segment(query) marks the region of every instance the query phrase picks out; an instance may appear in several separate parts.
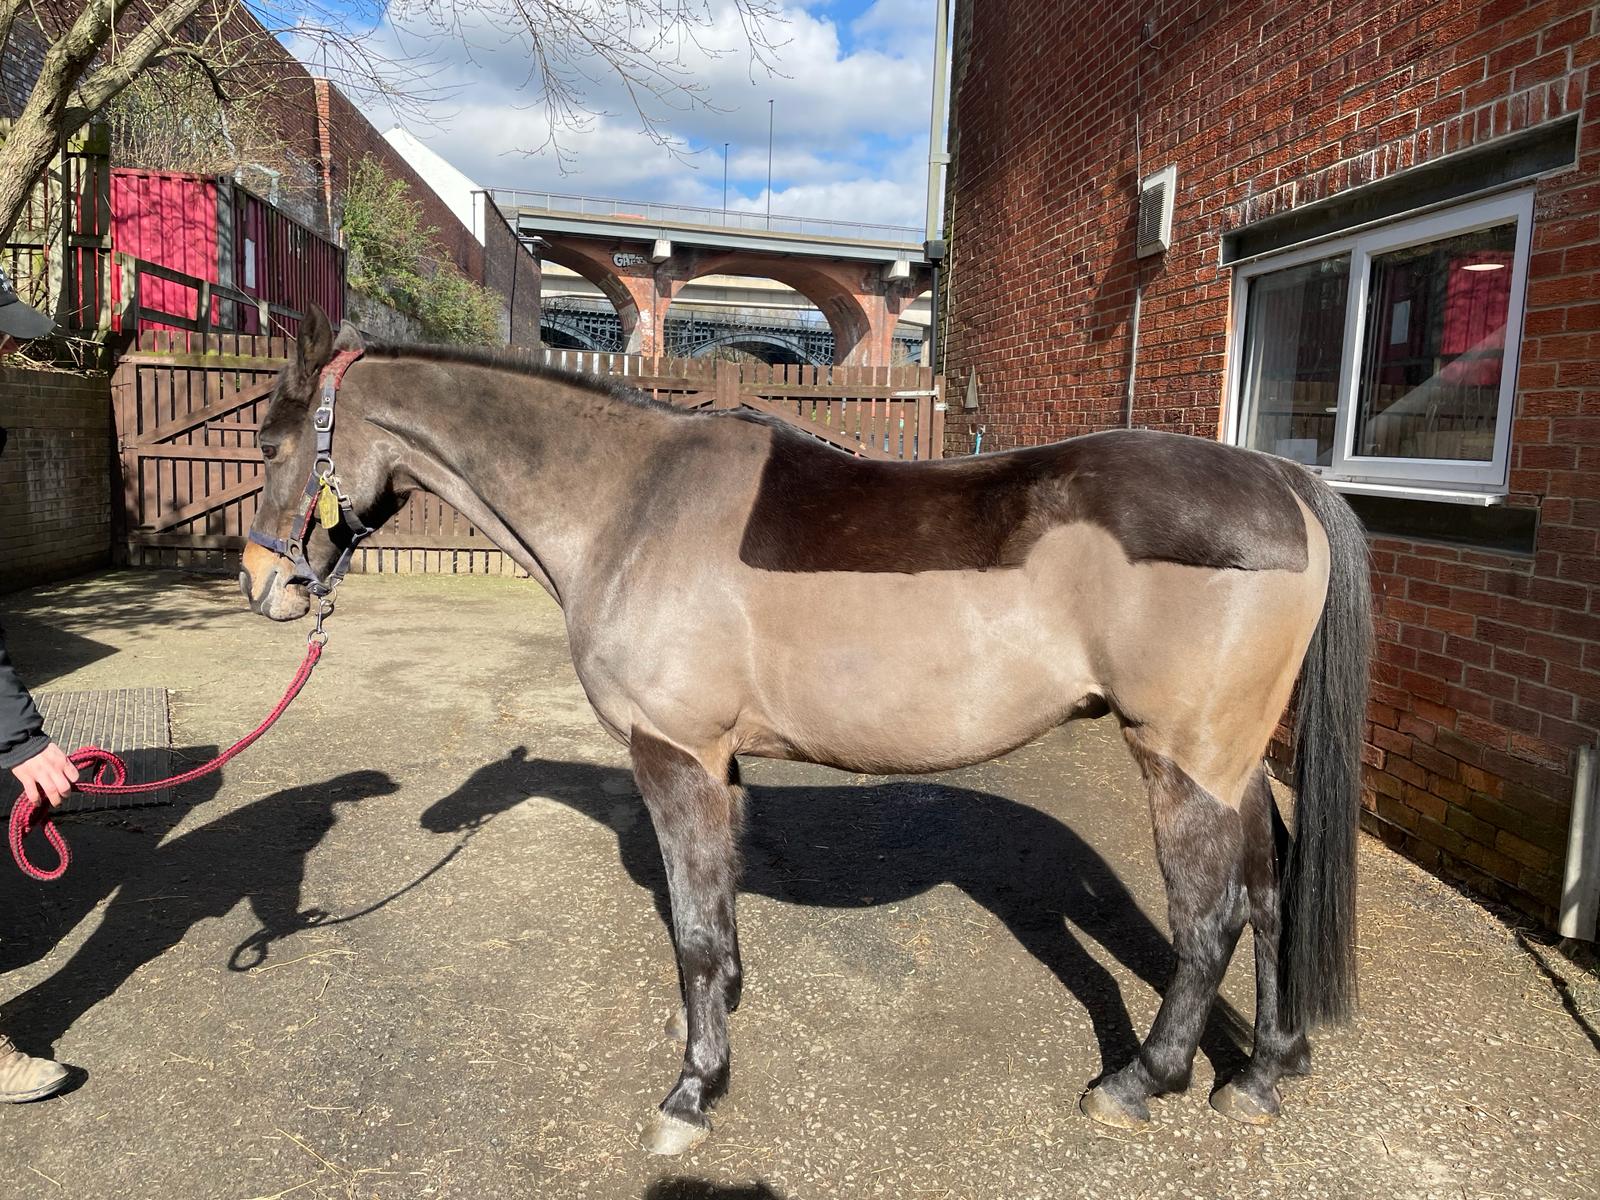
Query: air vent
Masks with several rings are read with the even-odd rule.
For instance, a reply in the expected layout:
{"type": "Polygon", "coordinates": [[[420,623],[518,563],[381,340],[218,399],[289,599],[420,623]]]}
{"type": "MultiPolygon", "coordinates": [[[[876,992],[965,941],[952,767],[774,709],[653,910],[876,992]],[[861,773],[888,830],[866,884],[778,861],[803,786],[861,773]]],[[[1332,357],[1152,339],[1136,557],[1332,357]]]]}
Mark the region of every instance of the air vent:
{"type": "Polygon", "coordinates": [[[1169,166],[1143,180],[1141,184],[1137,232],[1137,257],[1144,257],[1164,252],[1168,249],[1171,233],[1172,214],[1176,177],[1176,166],[1169,166]]]}

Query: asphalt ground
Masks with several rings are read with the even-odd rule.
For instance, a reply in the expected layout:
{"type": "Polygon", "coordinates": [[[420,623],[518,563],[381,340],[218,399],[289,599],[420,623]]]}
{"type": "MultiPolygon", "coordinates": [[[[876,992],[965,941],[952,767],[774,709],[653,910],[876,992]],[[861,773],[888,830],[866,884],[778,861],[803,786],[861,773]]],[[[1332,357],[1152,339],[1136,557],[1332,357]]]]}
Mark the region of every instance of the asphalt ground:
{"type": "MultiPolygon", "coordinates": [[[[568,661],[559,611],[529,582],[499,578],[353,576],[345,583],[326,658],[301,698],[269,738],[171,805],[77,818],[65,827],[77,858],[65,881],[43,886],[0,868],[0,1029],[79,1068],[78,1087],[58,1100],[0,1110],[0,1196],[99,1198],[720,1197],[726,1200],[815,1197],[1580,1197],[1600,1195],[1600,988],[1591,972],[1366,838],[1361,848],[1361,1017],[1314,1037],[1314,1075],[1287,1088],[1282,1120],[1263,1130],[1231,1124],[1205,1104],[1214,1079],[1242,1063],[1254,988],[1247,944],[1236,957],[1188,1094],[1156,1102],[1150,1129],[1129,1135],[1091,1125],[1075,1107],[1087,1082],[1126,1060],[1153,1017],[1170,962],[1163,897],[1141,785],[1111,722],[1078,723],[997,762],[931,777],[873,780],[800,764],[745,762],[751,804],[741,916],[746,998],[732,1022],[734,1079],[708,1143],[680,1160],[650,1158],[636,1147],[639,1125],[673,1081],[681,1051],[661,1030],[677,1003],[658,852],[622,750],[593,721],[568,661]]],[[[0,598],[0,613],[17,665],[38,689],[169,688],[176,762],[203,759],[253,726],[275,701],[301,657],[305,627],[275,626],[246,611],[231,581],[161,572],[117,572],[0,598]]]]}

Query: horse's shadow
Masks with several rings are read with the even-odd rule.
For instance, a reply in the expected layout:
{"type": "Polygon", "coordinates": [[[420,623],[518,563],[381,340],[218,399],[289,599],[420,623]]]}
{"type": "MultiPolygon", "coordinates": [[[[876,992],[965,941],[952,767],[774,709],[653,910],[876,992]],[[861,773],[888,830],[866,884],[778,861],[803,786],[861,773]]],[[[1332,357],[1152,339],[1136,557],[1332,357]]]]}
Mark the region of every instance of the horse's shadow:
{"type": "Polygon", "coordinates": [[[649,1185],[644,1195],[644,1200],[785,1200],[780,1194],[763,1181],[757,1180],[748,1185],[724,1185],[691,1177],[673,1176],[659,1179],[649,1185]]]}
{"type": "Polygon", "coordinates": [[[34,885],[18,876],[0,876],[0,902],[8,913],[36,911],[32,936],[7,941],[0,965],[9,970],[47,955],[57,940],[111,895],[99,924],[52,975],[5,1004],[3,1028],[25,1047],[36,1052],[54,1044],[82,1015],[117,991],[139,968],[176,946],[200,920],[227,916],[241,901],[248,902],[262,928],[236,948],[229,965],[240,970],[259,964],[274,941],[316,926],[327,914],[300,908],[307,856],[337,824],[337,805],[394,792],[398,787],[384,772],[354,771],[314,785],[281,790],[226,813],[201,826],[165,840],[188,810],[216,794],[217,775],[188,787],[177,806],[104,814],[72,823],[67,832],[78,854],[73,867],[59,884],[34,885]]]}
{"type": "MultiPolygon", "coordinates": [[[[1058,978],[1085,1010],[1092,1023],[1105,1071],[1119,1068],[1137,1052],[1139,1041],[1114,976],[1086,950],[1073,930],[1086,935],[1148,986],[1163,991],[1175,960],[1170,945],[1101,856],[1068,827],[1045,813],[997,796],[925,779],[867,785],[749,787],[741,891],[817,908],[857,908],[896,903],[951,882],[1000,920],[1029,952],[1058,978]]],[[[613,830],[623,865],[636,884],[650,890],[664,922],[668,918],[668,891],[654,831],[626,769],[529,758],[522,747],[477,771],[457,790],[431,805],[420,818],[425,829],[440,833],[468,830],[535,794],[551,798],[613,830]]],[[[1225,1001],[1218,1001],[1200,1045],[1221,1079],[1243,1067],[1248,1024],[1225,1001]]]]}

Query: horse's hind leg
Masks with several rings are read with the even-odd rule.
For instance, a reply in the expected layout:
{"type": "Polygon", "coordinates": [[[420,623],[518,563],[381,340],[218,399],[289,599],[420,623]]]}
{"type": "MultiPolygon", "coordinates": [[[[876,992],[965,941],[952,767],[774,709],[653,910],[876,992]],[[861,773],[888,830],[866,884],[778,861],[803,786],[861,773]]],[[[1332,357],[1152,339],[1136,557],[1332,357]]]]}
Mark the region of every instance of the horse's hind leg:
{"type": "Polygon", "coordinates": [[[1241,810],[1245,834],[1244,869],[1254,941],[1257,999],[1254,1043],[1250,1062],[1243,1072],[1213,1094],[1211,1103],[1220,1113],[1250,1124],[1268,1123],[1279,1111],[1278,1079],[1309,1071],[1309,1047],[1303,1031],[1289,1028],[1283,1019],[1284,999],[1279,954],[1281,923],[1281,873],[1286,854],[1288,836],[1263,769],[1256,774],[1241,810]]]}
{"type": "Polygon", "coordinates": [[[1242,826],[1239,812],[1213,798],[1170,760],[1144,750],[1130,737],[1148,786],[1159,861],[1166,884],[1177,966],[1150,1032],[1133,1061],[1098,1084],[1080,1102],[1084,1113],[1099,1122],[1122,1128],[1136,1128],[1149,1120],[1148,1098],[1187,1088],[1199,1040],[1245,919],[1248,899],[1241,875],[1242,826]]]}
{"type": "Polygon", "coordinates": [[[635,776],[652,819],[663,856],[670,893],[672,928],[687,1022],[687,1039],[681,1075],[644,1132],[644,1147],[656,1153],[679,1154],[699,1143],[710,1132],[709,1104],[726,1086],[729,1070],[728,1011],[737,1001],[741,978],[735,921],[735,896],[742,795],[731,775],[713,776],[699,760],[675,746],[635,728],[631,740],[635,776]]]}

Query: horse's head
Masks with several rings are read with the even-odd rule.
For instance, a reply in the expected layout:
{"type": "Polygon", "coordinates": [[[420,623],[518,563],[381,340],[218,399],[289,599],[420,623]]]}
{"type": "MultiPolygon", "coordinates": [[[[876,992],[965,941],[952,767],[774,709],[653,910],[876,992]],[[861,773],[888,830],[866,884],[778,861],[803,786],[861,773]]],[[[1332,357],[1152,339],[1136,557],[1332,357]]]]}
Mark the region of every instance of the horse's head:
{"type": "MultiPolygon", "coordinates": [[[[293,359],[283,370],[261,426],[258,442],[265,462],[265,476],[252,532],[287,548],[298,538],[311,498],[307,496],[308,484],[332,468],[339,488],[362,523],[375,527],[392,512],[390,467],[371,429],[362,419],[361,389],[348,385],[340,389],[330,457],[318,455],[314,418],[322,372],[337,351],[361,349],[360,334],[347,322],[336,340],[326,314],[313,305],[303,322],[293,359]]],[[[240,586],[252,609],[277,621],[297,620],[310,610],[309,583],[290,556],[251,540],[243,551],[240,586]]],[[[354,539],[351,530],[338,520],[330,530],[314,519],[303,541],[304,560],[318,577],[325,578],[354,539]]]]}

